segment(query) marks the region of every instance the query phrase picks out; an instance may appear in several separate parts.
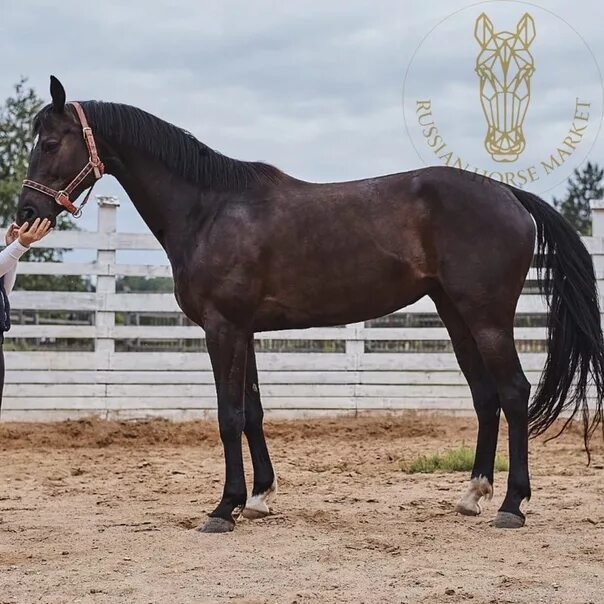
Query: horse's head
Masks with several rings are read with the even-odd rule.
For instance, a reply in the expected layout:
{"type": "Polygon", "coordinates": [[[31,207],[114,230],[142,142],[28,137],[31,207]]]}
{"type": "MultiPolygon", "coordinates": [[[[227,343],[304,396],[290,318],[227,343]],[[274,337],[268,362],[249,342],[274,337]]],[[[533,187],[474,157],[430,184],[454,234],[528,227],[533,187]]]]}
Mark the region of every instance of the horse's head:
{"type": "Polygon", "coordinates": [[[516,32],[494,32],[493,24],[483,12],[477,19],[475,27],[475,38],[479,42],[481,49],[476,61],[476,71],[480,80],[480,94],[483,111],[487,121],[488,128],[485,140],[485,147],[495,161],[504,162],[515,161],[525,148],[523,125],[530,98],[530,79],[534,71],[534,60],[528,49],[535,37],[535,25],[531,16],[526,12],[518,22],[516,32]]]}
{"type": "MultiPolygon", "coordinates": [[[[26,182],[38,185],[38,189],[27,185],[23,188],[18,202],[16,218],[18,224],[30,223],[37,218],[49,218],[54,226],[59,213],[65,209],[50,193],[39,190],[46,188],[52,192],[61,193],[89,161],[89,151],[82,134],[82,125],[72,106],[66,105],[66,96],[64,88],[57,78],[51,75],[50,88],[52,103],[41,110],[34,122],[34,131],[37,140],[31,153],[26,182]]],[[[91,171],[69,193],[68,197],[75,199],[87,188],[91,187],[97,179],[91,171]]]]}

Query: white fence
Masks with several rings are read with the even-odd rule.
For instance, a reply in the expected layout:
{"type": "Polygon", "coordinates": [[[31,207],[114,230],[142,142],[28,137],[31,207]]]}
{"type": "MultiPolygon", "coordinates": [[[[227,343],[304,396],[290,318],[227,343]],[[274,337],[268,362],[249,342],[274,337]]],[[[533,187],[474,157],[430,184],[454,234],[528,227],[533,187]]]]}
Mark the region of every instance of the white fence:
{"type": "MultiPolygon", "coordinates": [[[[94,319],[87,325],[59,324],[32,325],[14,324],[6,339],[8,348],[10,338],[89,339],[90,352],[63,352],[52,350],[6,351],[7,374],[2,413],[2,420],[54,420],[91,415],[132,418],[159,416],[180,419],[204,417],[215,413],[215,393],[209,359],[206,352],[116,352],[116,342],[130,339],[201,340],[204,334],[197,326],[116,325],[116,313],[175,313],[179,310],[171,293],[116,293],[116,279],[121,276],[171,277],[170,267],[116,263],[117,250],[161,250],[152,235],[116,233],[117,203],[110,198],[99,198],[98,232],[55,232],[42,242],[46,247],[96,250],[96,260],[88,263],[20,263],[21,274],[90,276],[96,280],[96,292],[51,292],[15,291],[10,298],[14,310],[53,311],[76,310],[89,312],[94,319]]],[[[375,410],[427,409],[466,412],[472,408],[470,393],[452,352],[426,352],[432,342],[442,347],[448,336],[444,327],[377,327],[367,322],[340,327],[258,334],[257,339],[295,344],[330,340],[336,352],[259,352],[258,359],[263,404],[269,415],[353,414],[375,410]],[[388,347],[408,348],[409,352],[388,352],[388,347]]],[[[594,236],[584,240],[594,258],[598,279],[604,279],[604,202],[594,207],[594,236]]],[[[544,321],[545,305],[538,295],[522,294],[517,316],[544,321]]],[[[522,348],[534,349],[545,337],[544,326],[516,328],[516,338],[522,348]]],[[[531,382],[537,384],[545,356],[542,352],[521,353],[522,363],[531,382]]],[[[395,314],[400,318],[431,317],[436,311],[427,297],[395,314]]]]}

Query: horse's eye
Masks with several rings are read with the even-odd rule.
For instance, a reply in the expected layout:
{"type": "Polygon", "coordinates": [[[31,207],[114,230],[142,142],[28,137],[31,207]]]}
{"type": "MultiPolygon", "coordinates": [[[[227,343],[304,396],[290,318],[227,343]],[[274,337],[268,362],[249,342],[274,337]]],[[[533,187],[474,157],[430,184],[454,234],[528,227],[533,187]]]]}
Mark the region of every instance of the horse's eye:
{"type": "Polygon", "coordinates": [[[59,142],[56,140],[54,140],[50,139],[52,140],[46,140],[42,142],[42,149],[44,152],[48,152],[50,153],[57,150],[59,146],[59,142]]]}

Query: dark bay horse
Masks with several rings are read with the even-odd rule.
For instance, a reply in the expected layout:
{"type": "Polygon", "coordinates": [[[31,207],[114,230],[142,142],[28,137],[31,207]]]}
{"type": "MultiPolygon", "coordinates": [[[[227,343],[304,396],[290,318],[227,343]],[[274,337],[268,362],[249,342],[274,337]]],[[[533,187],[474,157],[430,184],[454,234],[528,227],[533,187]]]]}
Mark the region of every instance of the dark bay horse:
{"type": "MultiPolygon", "coordinates": [[[[173,270],[176,298],[184,313],[204,329],[216,383],[220,435],[225,450],[226,476],[222,498],[202,530],[209,532],[231,531],[240,512],[251,518],[268,514],[267,498],[275,491],[276,480],[265,441],[253,337],[257,331],[337,325],[362,321],[387,314],[430,295],[450,335],[459,364],[470,386],[479,424],[475,463],[469,488],[456,510],[472,516],[480,512],[479,499],[491,496],[495,454],[501,409],[508,420],[510,467],[507,492],[494,523],[498,528],[523,526],[522,500],[529,499],[528,436],[544,432],[562,412],[583,418],[586,441],[603,419],[604,349],[592,259],[574,230],[555,210],[535,195],[455,169],[436,167],[354,182],[321,184],[299,181],[268,165],[234,160],[212,150],[188,133],[132,106],[90,101],[81,103],[106,171],[117,178],[168,255],[173,270]],[[536,394],[529,407],[530,387],[519,362],[513,335],[514,311],[535,251],[541,289],[549,303],[547,364],[536,394]],[[242,433],[249,442],[254,473],[252,496],[247,498],[242,451],[242,433]],[[590,412],[587,388],[593,383],[590,412]]],[[[51,104],[42,110],[33,124],[38,140],[32,152],[26,185],[18,202],[18,223],[41,217],[55,218],[64,209],[52,196],[63,187],[75,198],[98,179],[88,159],[96,154],[83,137],[78,105],[67,104],[63,85],[51,77],[51,104]]]]}

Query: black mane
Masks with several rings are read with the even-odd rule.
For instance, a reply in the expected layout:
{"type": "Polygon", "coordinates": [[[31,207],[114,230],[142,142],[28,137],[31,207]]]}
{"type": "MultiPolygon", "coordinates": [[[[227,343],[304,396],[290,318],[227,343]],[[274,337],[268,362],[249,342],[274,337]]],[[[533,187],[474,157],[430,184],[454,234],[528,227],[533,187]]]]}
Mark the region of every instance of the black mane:
{"type": "MultiPolygon", "coordinates": [[[[126,145],[147,153],[186,180],[203,186],[242,190],[255,183],[278,180],[283,173],[273,166],[264,163],[242,161],[230,158],[212,149],[198,140],[189,132],[136,107],[124,104],[95,101],[80,102],[90,124],[96,134],[110,142],[126,145]]],[[[36,121],[38,125],[51,106],[47,106],[41,111],[36,121]]]]}

